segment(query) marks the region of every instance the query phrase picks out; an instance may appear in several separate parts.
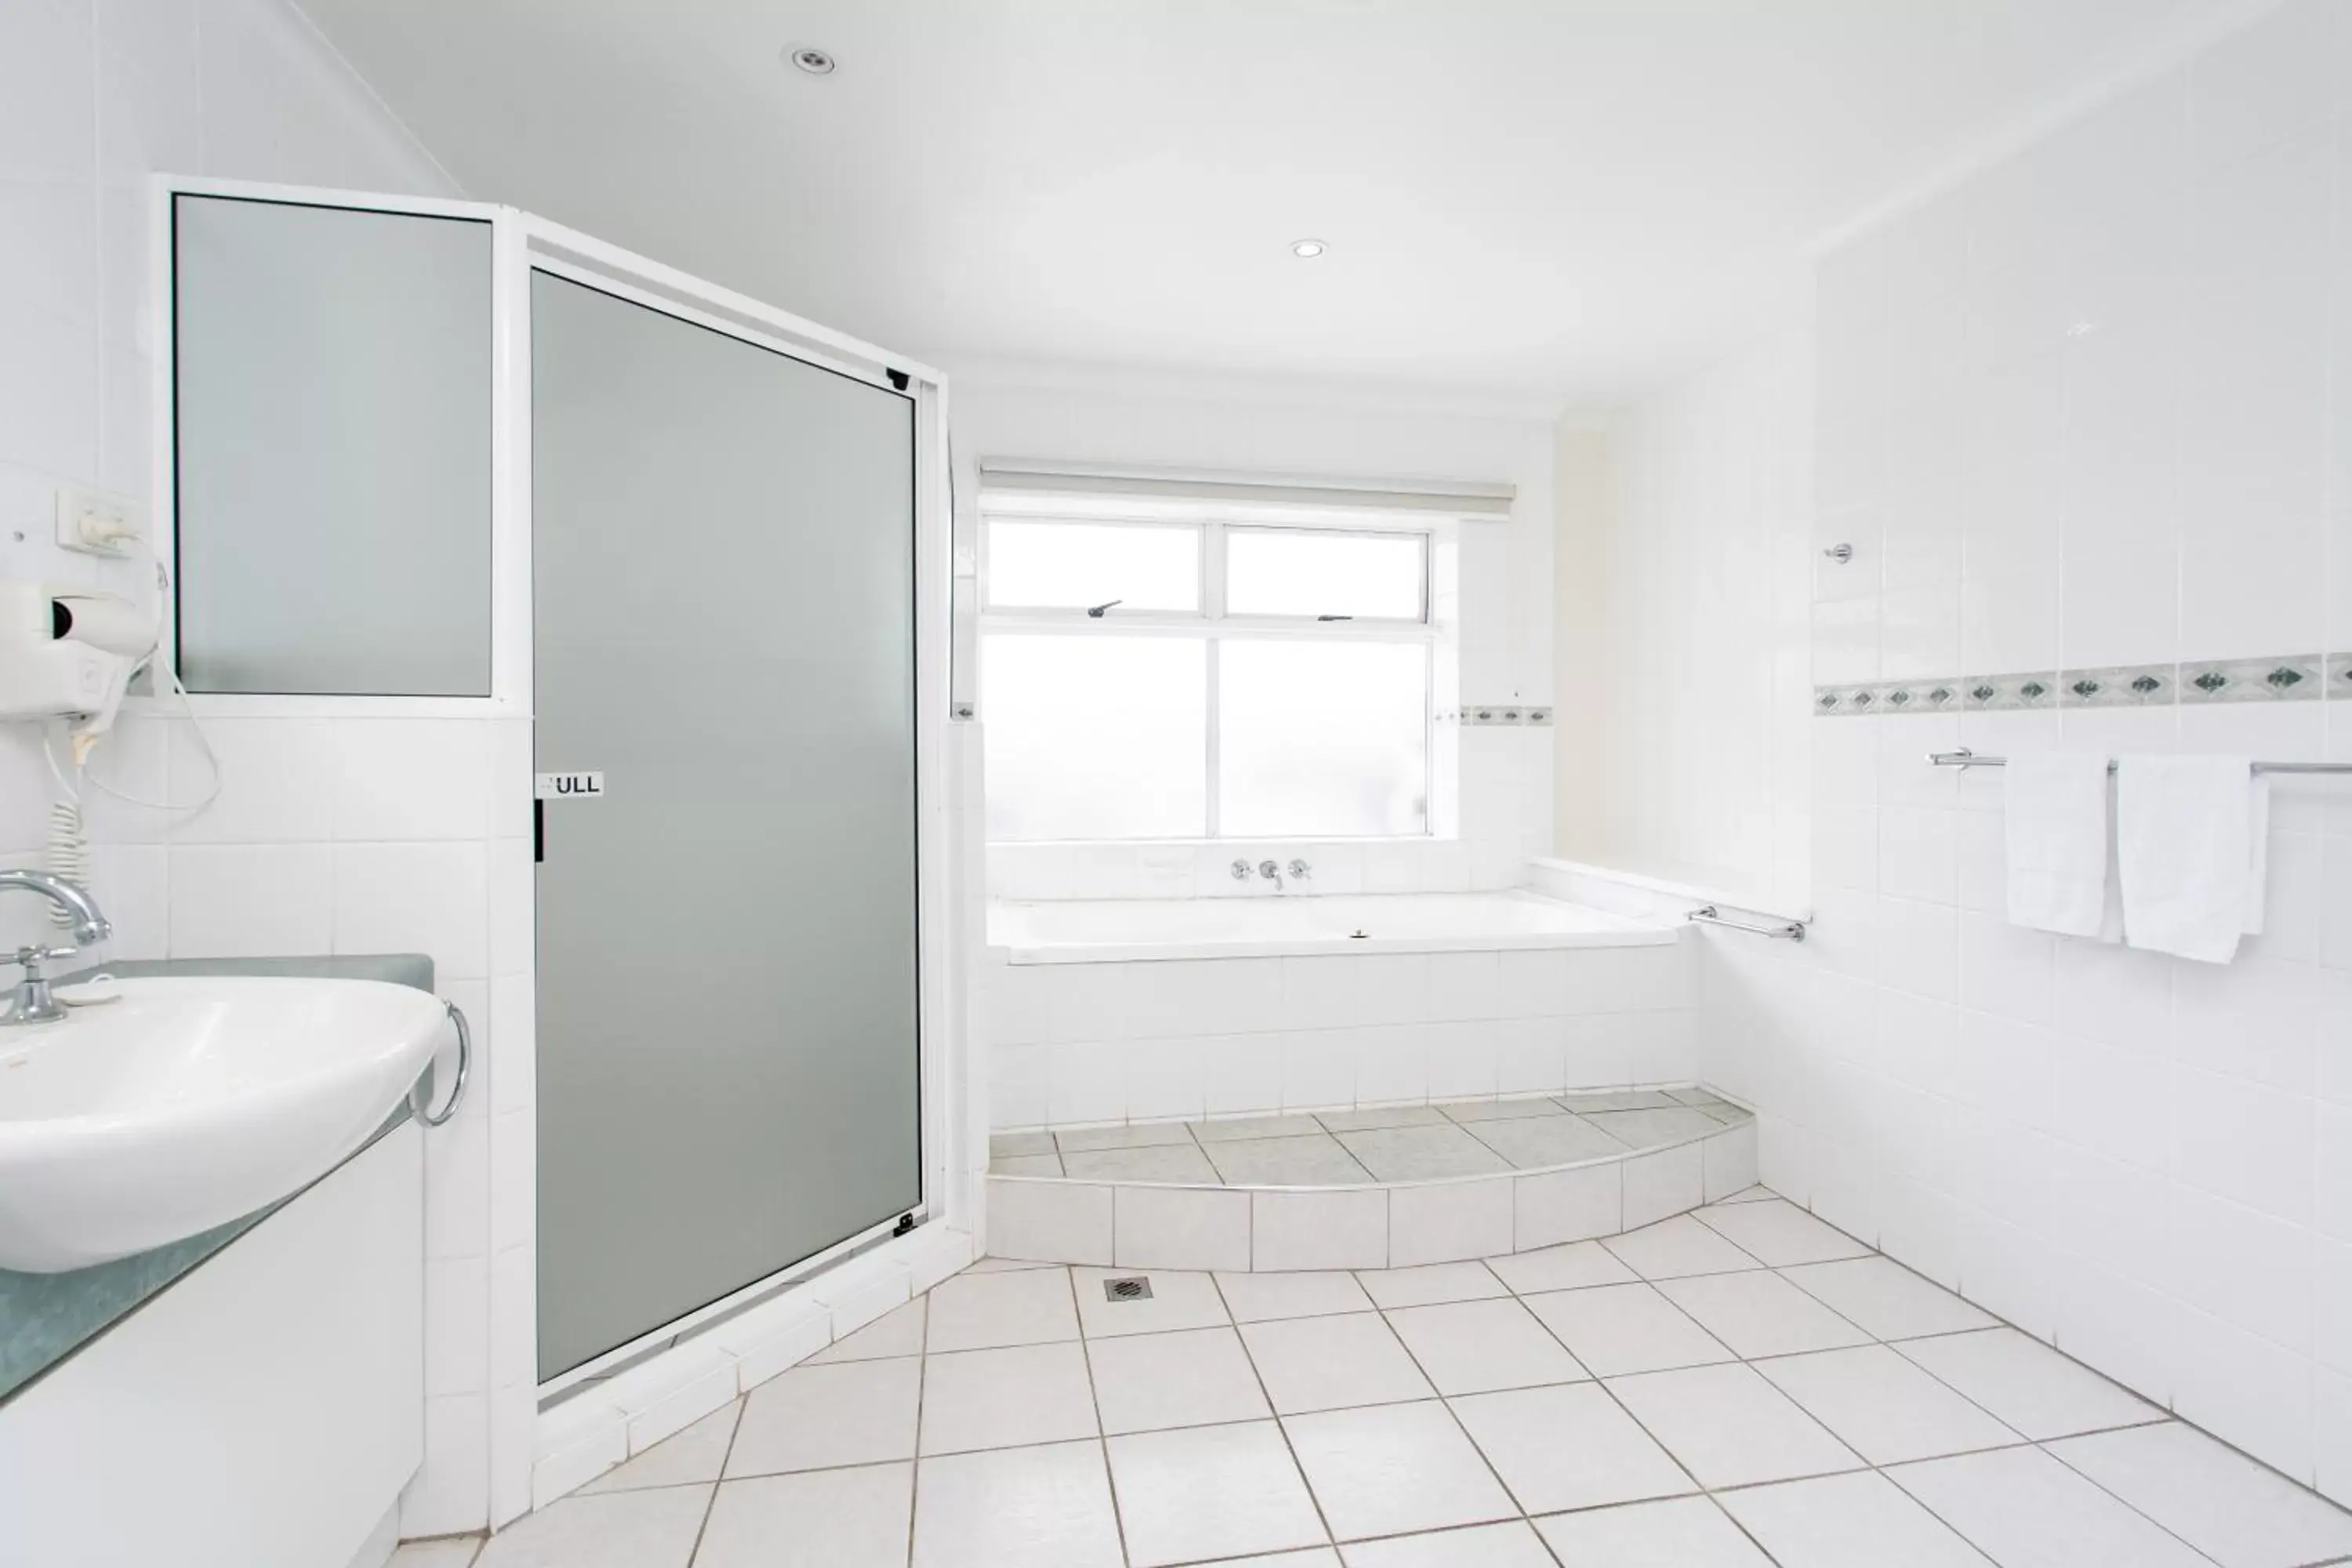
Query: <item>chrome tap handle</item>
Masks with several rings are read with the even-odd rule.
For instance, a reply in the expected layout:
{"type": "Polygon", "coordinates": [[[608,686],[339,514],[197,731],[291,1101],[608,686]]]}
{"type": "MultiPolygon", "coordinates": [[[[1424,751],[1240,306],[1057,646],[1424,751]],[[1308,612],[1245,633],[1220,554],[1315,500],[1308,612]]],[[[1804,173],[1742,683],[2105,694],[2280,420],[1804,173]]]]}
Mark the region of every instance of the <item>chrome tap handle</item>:
{"type": "Polygon", "coordinates": [[[1244,859],[1237,858],[1231,863],[1231,875],[1234,879],[1246,881],[1252,874],[1249,863],[1244,859]]]}
{"type": "Polygon", "coordinates": [[[1290,860],[1286,868],[1288,876],[1292,879],[1300,880],[1308,879],[1311,876],[1311,866],[1302,858],[1295,858],[1290,860]]]}

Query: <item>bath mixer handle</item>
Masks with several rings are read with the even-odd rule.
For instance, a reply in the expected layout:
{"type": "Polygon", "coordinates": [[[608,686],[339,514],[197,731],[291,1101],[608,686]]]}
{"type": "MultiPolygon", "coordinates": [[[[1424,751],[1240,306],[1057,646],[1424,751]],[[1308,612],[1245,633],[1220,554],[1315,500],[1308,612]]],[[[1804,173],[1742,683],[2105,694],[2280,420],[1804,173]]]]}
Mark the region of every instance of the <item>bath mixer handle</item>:
{"type": "Polygon", "coordinates": [[[1311,866],[1302,858],[1295,858],[1289,861],[1286,869],[1288,876],[1295,880],[1304,880],[1311,878],[1311,866]]]}
{"type": "Polygon", "coordinates": [[[1248,880],[1252,874],[1252,868],[1245,859],[1236,858],[1231,865],[1231,874],[1234,879],[1244,881],[1248,880]]]}
{"type": "Polygon", "coordinates": [[[1256,869],[1260,879],[1275,880],[1279,892],[1284,887],[1281,868],[1275,860],[1269,858],[1261,862],[1256,869]]]}

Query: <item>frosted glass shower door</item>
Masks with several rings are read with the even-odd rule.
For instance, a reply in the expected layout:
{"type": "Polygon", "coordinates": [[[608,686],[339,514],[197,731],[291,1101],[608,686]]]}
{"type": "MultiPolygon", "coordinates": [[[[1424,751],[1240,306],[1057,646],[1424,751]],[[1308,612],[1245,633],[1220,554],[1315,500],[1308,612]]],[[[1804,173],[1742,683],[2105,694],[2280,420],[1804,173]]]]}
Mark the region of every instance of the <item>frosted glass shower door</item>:
{"type": "Polygon", "coordinates": [[[909,397],[546,271],[532,273],[534,699],[543,834],[537,892],[540,1372],[552,1379],[920,1204],[914,673],[915,404],[909,397]],[[600,789],[549,795],[546,774],[590,774],[600,789]]]}

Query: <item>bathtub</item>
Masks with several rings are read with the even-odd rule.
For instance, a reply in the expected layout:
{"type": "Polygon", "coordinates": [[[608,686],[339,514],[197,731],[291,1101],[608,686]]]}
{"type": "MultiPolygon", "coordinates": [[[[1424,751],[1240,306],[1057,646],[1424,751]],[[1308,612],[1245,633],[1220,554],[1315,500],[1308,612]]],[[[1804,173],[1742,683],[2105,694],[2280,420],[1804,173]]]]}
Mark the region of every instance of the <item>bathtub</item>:
{"type": "Polygon", "coordinates": [[[1017,964],[1538,949],[1656,945],[1675,942],[1675,929],[1522,891],[1473,893],[1335,896],[1288,893],[1182,900],[997,902],[989,910],[988,942],[995,955],[1017,964]]]}
{"type": "Polygon", "coordinates": [[[988,951],[975,975],[974,1024],[986,1055],[991,1124],[998,1130],[1335,1110],[1489,1096],[1641,1088],[1691,1081],[1697,1075],[1696,947],[1684,922],[1634,919],[1522,891],[1470,894],[1335,896],[1262,893],[1196,900],[1000,902],[990,906],[988,951]]]}

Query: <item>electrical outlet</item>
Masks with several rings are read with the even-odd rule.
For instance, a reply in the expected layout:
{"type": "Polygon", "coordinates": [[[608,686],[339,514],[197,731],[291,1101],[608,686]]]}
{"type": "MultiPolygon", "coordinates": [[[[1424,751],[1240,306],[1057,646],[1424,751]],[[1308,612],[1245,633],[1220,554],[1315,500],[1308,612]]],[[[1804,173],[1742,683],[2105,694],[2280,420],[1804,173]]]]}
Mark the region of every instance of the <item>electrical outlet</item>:
{"type": "Polygon", "coordinates": [[[129,553],[122,543],[102,542],[103,531],[125,529],[142,536],[148,531],[145,505],[131,498],[65,483],[56,490],[56,534],[58,545],[69,551],[118,559],[129,553]]]}

